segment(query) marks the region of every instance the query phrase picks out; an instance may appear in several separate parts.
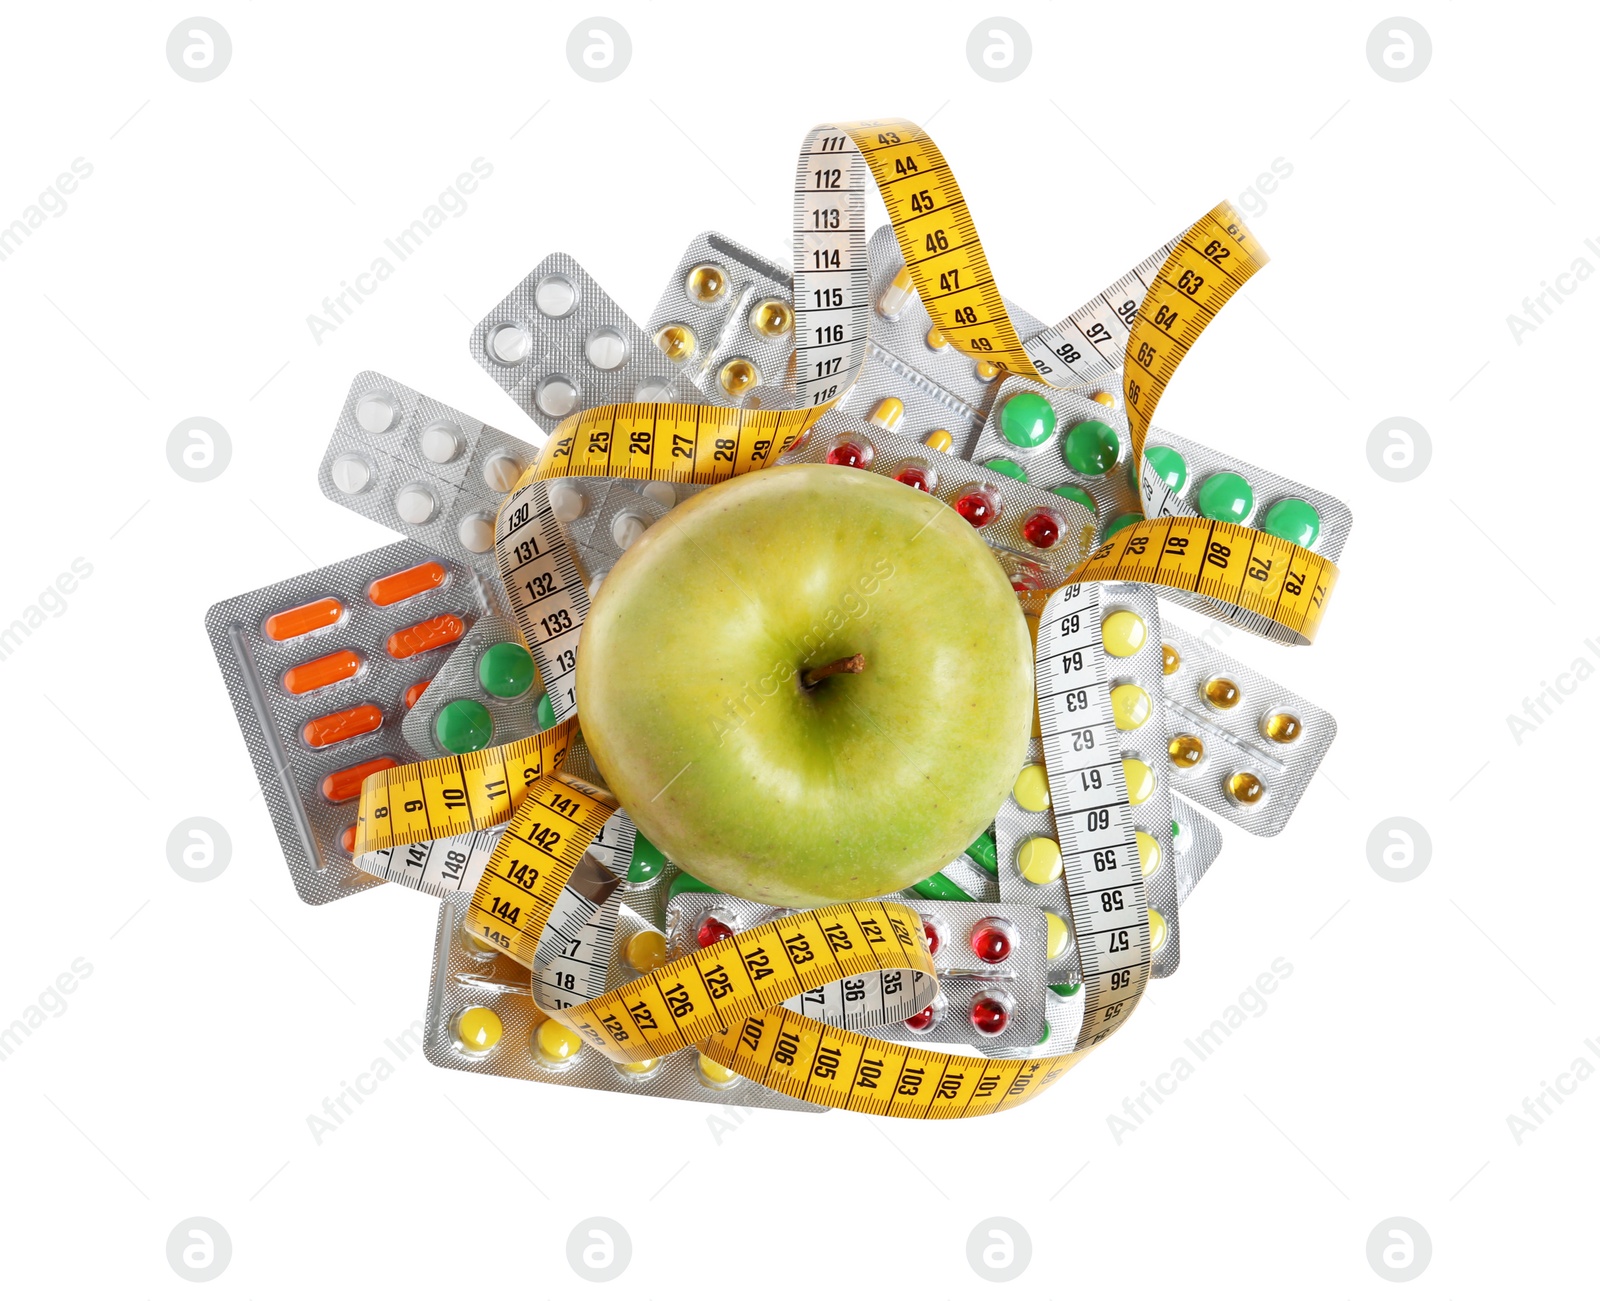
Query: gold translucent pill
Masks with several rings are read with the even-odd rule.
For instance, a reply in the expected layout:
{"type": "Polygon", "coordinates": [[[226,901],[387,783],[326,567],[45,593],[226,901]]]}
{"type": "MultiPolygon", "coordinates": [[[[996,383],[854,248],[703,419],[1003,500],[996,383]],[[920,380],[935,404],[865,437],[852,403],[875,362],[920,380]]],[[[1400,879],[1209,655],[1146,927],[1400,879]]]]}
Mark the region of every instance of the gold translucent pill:
{"type": "Polygon", "coordinates": [[[904,415],[904,405],[900,399],[890,396],[882,399],[876,404],[867,420],[868,424],[893,432],[899,425],[904,415]]]}
{"type": "Polygon", "coordinates": [[[688,273],[685,284],[687,294],[691,299],[703,303],[709,303],[714,301],[726,292],[728,284],[726,273],[722,268],[712,264],[699,264],[688,273]]]}
{"type": "Polygon", "coordinates": [[[1258,777],[1248,772],[1237,772],[1230,776],[1225,785],[1226,794],[1235,803],[1247,807],[1257,805],[1265,797],[1265,788],[1258,777]]]}
{"type": "Polygon", "coordinates": [[[1150,935],[1151,953],[1159,952],[1167,940],[1168,928],[1166,920],[1162,914],[1152,908],[1148,912],[1150,935]]]}
{"type": "Polygon", "coordinates": [[[667,958],[665,938],[655,931],[641,931],[627,942],[624,952],[628,964],[641,973],[649,973],[664,964],[667,958]]]}
{"type": "Polygon", "coordinates": [[[1242,692],[1237,683],[1230,679],[1222,677],[1215,677],[1207,681],[1202,688],[1202,694],[1207,703],[1213,708],[1224,711],[1233,709],[1242,699],[1242,692]]]}
{"type": "Polygon", "coordinates": [[[1121,658],[1129,657],[1137,653],[1144,645],[1148,634],[1145,622],[1139,615],[1130,611],[1115,611],[1108,615],[1102,625],[1102,642],[1109,655],[1121,658]]]}
{"type": "Polygon", "coordinates": [[[997,364],[986,361],[978,361],[975,367],[975,372],[978,378],[986,382],[992,381],[1000,375],[1002,368],[997,364]]]}
{"type": "Polygon", "coordinates": [[[1065,919],[1055,913],[1046,911],[1047,937],[1047,960],[1054,961],[1064,956],[1070,946],[1072,937],[1071,930],[1065,919]]]}
{"type": "Polygon", "coordinates": [[[1149,719],[1152,709],[1151,697],[1143,688],[1133,683],[1124,683],[1113,688],[1110,694],[1114,722],[1119,731],[1135,731],[1149,719]]]}
{"type": "Polygon", "coordinates": [[[932,350],[941,350],[949,346],[948,340],[938,326],[933,326],[929,331],[926,337],[926,346],[932,350]]]}
{"type": "Polygon", "coordinates": [[[456,1019],[455,1036],[462,1048],[471,1053],[486,1053],[497,1045],[503,1034],[503,1025],[498,1015],[489,1008],[476,1006],[464,1010],[456,1019]]]}
{"type": "Polygon", "coordinates": [[[747,359],[735,358],[724,364],[719,373],[719,383],[728,396],[741,397],[759,384],[759,373],[755,365],[747,359]]]}
{"type": "Polygon", "coordinates": [[[1034,837],[1024,843],[1017,851],[1017,866],[1024,879],[1035,885],[1046,885],[1058,879],[1062,871],[1062,854],[1058,843],[1046,837],[1034,837]]]}
{"type": "Polygon", "coordinates": [[[1145,877],[1149,877],[1159,870],[1162,854],[1160,843],[1153,835],[1139,829],[1135,834],[1141,869],[1141,874],[1145,877]]]}
{"type": "Polygon", "coordinates": [[[658,329],[654,340],[658,348],[670,359],[677,361],[685,360],[694,354],[696,347],[695,336],[688,326],[677,324],[668,324],[658,329]]]}
{"type": "Polygon", "coordinates": [[[575,1031],[550,1018],[541,1023],[535,1033],[535,1044],[538,1055],[549,1064],[559,1064],[575,1059],[583,1047],[583,1041],[575,1031]]]}
{"type": "Polygon", "coordinates": [[[792,329],[793,315],[790,305],[778,299],[765,299],[752,310],[750,318],[751,328],[757,333],[767,337],[779,337],[786,334],[792,329]]]}
{"type": "Polygon", "coordinates": [[[1204,758],[1204,746],[1200,738],[1189,734],[1178,734],[1169,741],[1168,752],[1171,762],[1180,769],[1190,769],[1196,767],[1204,758]]]}
{"type": "Polygon", "coordinates": [[[1136,806],[1151,798],[1156,788],[1155,777],[1151,768],[1141,760],[1125,757],[1122,762],[1130,804],[1136,806]]]}
{"type": "Polygon", "coordinates": [[[1181,658],[1176,649],[1169,645],[1163,644],[1163,672],[1165,676],[1170,676],[1177,672],[1181,664],[1181,658]]]}
{"type": "Polygon", "coordinates": [[[944,453],[949,453],[953,446],[953,439],[949,431],[942,429],[937,429],[926,436],[923,441],[925,445],[934,450],[944,453]]]}
{"type": "Polygon", "coordinates": [[[1269,740],[1282,744],[1286,744],[1299,738],[1303,730],[1300,720],[1292,714],[1277,712],[1263,720],[1261,727],[1262,734],[1269,740]]]}
{"type": "Polygon", "coordinates": [[[1050,807],[1051,799],[1046,768],[1041,764],[1032,764],[1022,769],[1014,784],[1012,795],[1020,807],[1030,812],[1043,812],[1050,807]]]}

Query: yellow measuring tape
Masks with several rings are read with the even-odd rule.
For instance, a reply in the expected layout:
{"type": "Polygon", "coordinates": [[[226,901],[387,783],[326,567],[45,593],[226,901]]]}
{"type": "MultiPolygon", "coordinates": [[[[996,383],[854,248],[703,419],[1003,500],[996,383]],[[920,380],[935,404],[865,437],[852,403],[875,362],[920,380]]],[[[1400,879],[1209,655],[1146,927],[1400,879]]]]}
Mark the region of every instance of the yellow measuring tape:
{"type": "MultiPolygon", "coordinates": [[[[501,508],[495,533],[501,573],[517,622],[536,656],[560,722],[544,733],[496,749],[374,773],[363,786],[355,850],[359,854],[507,824],[474,891],[466,925],[476,936],[530,966],[558,897],[616,804],[604,793],[559,773],[574,729],[576,646],[589,599],[549,511],[543,484],[559,477],[606,477],[711,484],[773,465],[851,385],[863,361],[871,309],[865,246],[865,177],[870,174],[886,204],[909,275],[935,326],[959,352],[1047,385],[1008,315],[955,176],[930,138],[911,122],[886,120],[817,127],[807,138],[797,167],[795,264],[796,408],[762,411],[660,403],[602,406],[564,420],[501,508]]],[[[789,1096],[856,1111],[941,1118],[987,1114],[1031,1099],[1090,1051],[1008,1061],[939,1053],[831,1027],[779,1006],[799,993],[871,970],[933,971],[914,909],[895,903],[846,903],[779,918],[574,1007],[546,1009],[619,1063],[646,1060],[692,1044],[726,1067],[789,1096]]],[[[1311,642],[1338,571],[1330,561],[1259,530],[1193,517],[1144,471],[1143,444],[1160,397],[1186,352],[1232,294],[1268,259],[1231,207],[1222,203],[1176,240],[1128,327],[1123,392],[1147,519],[1120,532],[1073,571],[1066,582],[1132,581],[1178,589],[1233,607],[1223,616],[1281,641],[1311,642]]],[[[1024,602],[1036,613],[1049,593],[1027,593],[1024,602]]]]}

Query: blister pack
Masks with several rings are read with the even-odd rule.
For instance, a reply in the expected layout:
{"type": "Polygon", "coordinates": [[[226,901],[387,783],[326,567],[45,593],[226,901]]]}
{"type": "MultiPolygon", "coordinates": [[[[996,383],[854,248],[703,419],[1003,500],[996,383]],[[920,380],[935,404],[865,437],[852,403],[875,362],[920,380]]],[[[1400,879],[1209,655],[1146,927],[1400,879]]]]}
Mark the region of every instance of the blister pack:
{"type": "MultiPolygon", "coordinates": [[[[906,1043],[930,1041],[988,1049],[1036,1044],[1044,1029],[1044,988],[1048,939],[1046,914],[1031,906],[929,900],[905,894],[920,914],[924,942],[933,958],[937,982],[919,972],[880,971],[806,991],[783,1006],[827,1024],[858,1030],[873,1038],[906,1043]],[[886,1010],[906,1002],[921,1009],[902,1019],[886,1016],[886,1010]]],[[[777,908],[718,892],[673,894],[667,908],[668,953],[673,957],[693,953],[796,910],[777,908]]]]}
{"type": "Polygon", "coordinates": [[[685,400],[693,390],[679,377],[680,361],[650,344],[649,338],[571,256],[559,252],[546,257],[472,331],[468,344],[473,357],[546,433],[572,412],[610,403],[685,400]]]}
{"type": "MultiPolygon", "coordinates": [[[[604,1057],[571,1029],[549,1018],[532,998],[529,969],[477,942],[463,928],[463,901],[451,897],[441,905],[425,1024],[427,1060],[444,1068],[569,1086],[739,1106],[820,1113],[824,1108],[793,1100],[756,1084],[690,1048],[656,1059],[617,1065],[604,1057]]],[[[624,954],[634,936],[652,933],[638,928],[626,934],[620,926],[617,933],[624,954]]],[[[623,970],[623,978],[632,978],[635,972],[623,970]]]]}
{"type": "Polygon", "coordinates": [[[1170,624],[1163,631],[1169,779],[1176,791],[1252,834],[1274,836],[1284,828],[1335,737],[1337,723],[1329,713],[1198,638],[1170,624]]]}
{"type": "Polygon", "coordinates": [[[1216,825],[1187,800],[1175,793],[1172,797],[1173,817],[1173,845],[1177,882],[1177,898],[1180,908],[1215,861],[1222,848],[1222,836],[1216,825]]]}
{"type": "MultiPolygon", "coordinates": [[[[318,471],[318,482],[327,498],[409,537],[450,559],[459,560],[489,575],[495,572],[494,521],[500,503],[538,453],[534,447],[377,372],[365,370],[354,378],[318,471]]],[[[499,593],[498,576],[488,587],[499,593]]]]}
{"type": "Polygon", "coordinates": [[[795,346],[791,274],[787,270],[716,232],[706,232],[694,238],[680,259],[647,322],[646,331],[659,355],[667,359],[708,403],[721,406],[790,406],[795,396],[786,388],[791,381],[795,346]]]}
{"type": "Polygon", "coordinates": [[[410,748],[423,757],[469,753],[538,732],[554,725],[553,709],[543,690],[533,659],[513,624],[499,615],[485,614],[460,643],[407,712],[402,731],[410,748]]]}
{"type": "Polygon", "coordinates": [[[416,759],[402,732],[403,718],[452,649],[486,610],[484,594],[473,570],[413,542],[405,540],[216,604],[208,611],[205,624],[297,890],[307,903],[324,903],[378,883],[352,866],[357,800],[366,775],[416,759]]]}

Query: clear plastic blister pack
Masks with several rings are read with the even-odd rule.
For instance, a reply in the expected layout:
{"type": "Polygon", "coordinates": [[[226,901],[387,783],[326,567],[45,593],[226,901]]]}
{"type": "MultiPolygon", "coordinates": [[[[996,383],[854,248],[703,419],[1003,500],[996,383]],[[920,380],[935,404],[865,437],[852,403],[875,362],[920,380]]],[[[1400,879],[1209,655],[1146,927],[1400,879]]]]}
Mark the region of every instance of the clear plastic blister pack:
{"type": "Polygon", "coordinates": [[[404,715],[452,650],[486,609],[482,587],[471,568],[405,540],[218,603],[208,611],[205,624],[297,890],[307,903],[326,903],[379,882],[354,870],[351,857],[360,784],[369,773],[418,759],[401,732],[404,715]]]}
{"type": "MultiPolygon", "coordinates": [[[[805,992],[783,1006],[823,1022],[895,1042],[932,1042],[988,1049],[1037,1043],[1044,1030],[1044,990],[1048,943],[1046,917],[1037,907],[906,899],[917,908],[938,978],[937,986],[920,972],[874,972],[805,992]],[[919,1009],[901,1020],[885,1016],[885,1008],[902,1003],[919,1009]]],[[[674,895],[667,907],[668,954],[680,958],[796,910],[775,907],[721,893],[686,892],[674,895]]]]}
{"type": "Polygon", "coordinates": [[[1207,643],[1170,624],[1162,631],[1164,642],[1168,777],[1175,791],[1255,835],[1269,836],[1281,833],[1335,737],[1337,723],[1329,713],[1207,643]]]}
{"type": "Polygon", "coordinates": [[[468,342],[472,356],[539,426],[550,433],[567,415],[610,403],[689,400],[694,389],[679,376],[680,363],[661,352],[576,260],[563,252],[549,255],[474,327],[468,342]]]}
{"type": "Polygon", "coordinates": [[[373,370],[365,371],[353,380],[317,474],[320,487],[329,499],[493,577],[488,589],[498,595],[500,588],[494,553],[495,512],[537,454],[536,448],[373,370]]]}

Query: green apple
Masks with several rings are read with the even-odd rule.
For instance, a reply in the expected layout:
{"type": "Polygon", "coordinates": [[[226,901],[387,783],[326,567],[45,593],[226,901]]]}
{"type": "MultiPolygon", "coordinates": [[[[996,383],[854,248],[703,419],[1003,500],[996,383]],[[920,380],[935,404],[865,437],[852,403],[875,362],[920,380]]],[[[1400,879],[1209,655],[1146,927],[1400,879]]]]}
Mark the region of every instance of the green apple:
{"type": "Polygon", "coordinates": [[[641,831],[682,868],[721,891],[798,908],[886,894],[921,881],[956,858],[992,820],[1024,761],[1033,715],[1033,660],[1028,629],[1005,573],[974,528],[941,500],[869,471],[822,465],[792,465],[743,475],[692,497],[646,531],[604,578],[583,630],[576,665],[580,727],[602,776],[641,831]]]}

